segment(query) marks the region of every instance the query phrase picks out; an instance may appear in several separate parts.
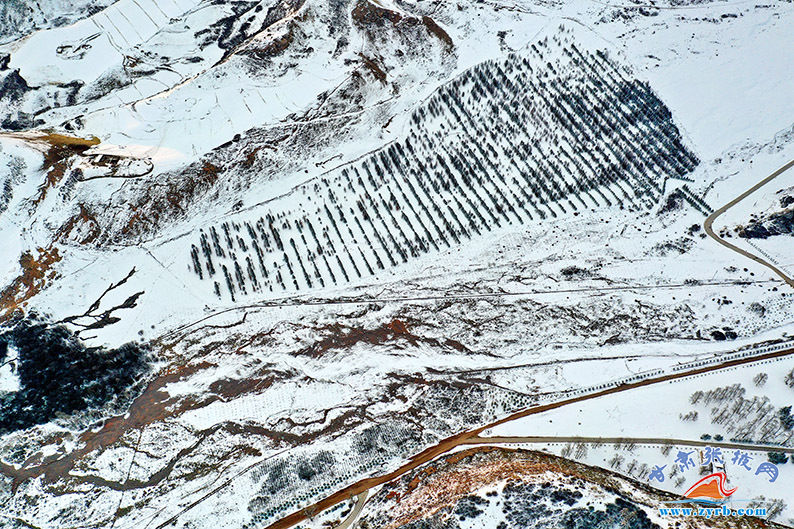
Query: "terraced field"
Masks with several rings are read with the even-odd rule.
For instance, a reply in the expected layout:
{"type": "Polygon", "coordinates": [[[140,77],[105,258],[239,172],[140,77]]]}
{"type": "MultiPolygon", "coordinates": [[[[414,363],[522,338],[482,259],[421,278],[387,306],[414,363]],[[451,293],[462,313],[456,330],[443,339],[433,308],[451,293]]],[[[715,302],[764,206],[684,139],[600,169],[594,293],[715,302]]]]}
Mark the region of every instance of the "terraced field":
{"type": "Polygon", "coordinates": [[[478,64],[436,91],[412,116],[407,134],[365,158],[322,175],[255,211],[237,215],[222,223],[202,229],[191,248],[192,270],[210,283],[219,297],[237,298],[261,292],[295,292],[355,282],[433,252],[441,252],[507,227],[550,222],[562,216],[604,207],[649,208],[659,201],[667,178],[685,179],[699,161],[686,147],[668,109],[645,83],[634,78],[602,50],[588,50],[564,32],[531,45],[525,52],[478,64]]]}

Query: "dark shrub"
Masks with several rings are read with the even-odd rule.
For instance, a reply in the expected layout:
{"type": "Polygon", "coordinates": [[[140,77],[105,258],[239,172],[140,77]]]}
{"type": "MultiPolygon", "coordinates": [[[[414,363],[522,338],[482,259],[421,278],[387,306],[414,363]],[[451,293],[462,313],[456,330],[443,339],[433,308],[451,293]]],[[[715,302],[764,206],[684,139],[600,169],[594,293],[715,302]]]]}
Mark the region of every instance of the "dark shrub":
{"type": "Polygon", "coordinates": [[[147,369],[145,350],[137,344],[129,343],[114,349],[87,347],[66,327],[53,325],[33,319],[25,319],[17,322],[10,330],[0,334],[0,360],[6,357],[9,346],[17,349],[16,370],[20,385],[20,390],[0,396],[0,433],[18,430],[50,421],[59,413],[68,414],[93,407],[100,407],[127,388],[147,369]]]}

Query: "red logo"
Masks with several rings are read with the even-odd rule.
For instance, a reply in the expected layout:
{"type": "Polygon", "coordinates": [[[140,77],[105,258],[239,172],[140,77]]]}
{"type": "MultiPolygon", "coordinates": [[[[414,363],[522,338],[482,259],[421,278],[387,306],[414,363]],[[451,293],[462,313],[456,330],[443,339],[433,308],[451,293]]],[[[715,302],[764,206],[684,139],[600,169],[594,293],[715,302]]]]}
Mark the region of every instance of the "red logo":
{"type": "Polygon", "coordinates": [[[723,500],[732,495],[738,489],[734,488],[728,490],[724,487],[727,480],[727,475],[723,472],[716,472],[704,477],[694,484],[684,495],[687,498],[694,499],[723,500]]]}

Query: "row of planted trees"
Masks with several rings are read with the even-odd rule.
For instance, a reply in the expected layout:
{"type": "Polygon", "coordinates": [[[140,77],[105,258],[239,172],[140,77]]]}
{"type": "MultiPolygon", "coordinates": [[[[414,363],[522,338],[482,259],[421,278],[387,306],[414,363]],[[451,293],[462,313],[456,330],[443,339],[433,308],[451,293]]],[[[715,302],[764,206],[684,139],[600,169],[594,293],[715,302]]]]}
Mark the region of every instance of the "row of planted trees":
{"type": "MultiPolygon", "coordinates": [[[[412,114],[410,133],[362,160],[313,180],[269,205],[267,212],[256,221],[226,222],[203,231],[191,250],[192,267],[200,278],[212,278],[219,296],[224,289],[233,297],[259,291],[294,291],[340,284],[366,277],[511,225],[541,222],[599,207],[646,208],[658,203],[666,177],[684,178],[699,162],[684,146],[669,111],[646,84],[630,78],[604,54],[586,52],[562,38],[532,46],[527,56],[511,55],[506,59],[479,64],[444,86],[412,114]]],[[[703,207],[694,196],[692,203],[703,207]]]]}

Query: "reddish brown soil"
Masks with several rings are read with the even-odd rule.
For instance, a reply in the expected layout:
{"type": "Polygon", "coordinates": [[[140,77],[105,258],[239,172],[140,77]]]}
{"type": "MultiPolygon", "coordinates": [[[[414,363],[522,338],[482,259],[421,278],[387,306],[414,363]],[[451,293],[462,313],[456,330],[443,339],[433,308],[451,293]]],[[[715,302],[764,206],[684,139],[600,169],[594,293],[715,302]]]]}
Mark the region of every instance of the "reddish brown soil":
{"type": "Polygon", "coordinates": [[[430,33],[434,35],[445,44],[448,49],[451,49],[455,46],[451,38],[444,29],[439,26],[431,17],[427,16],[423,16],[422,21],[425,26],[430,33]]]}
{"type": "Polygon", "coordinates": [[[393,25],[398,23],[403,18],[399,13],[376,5],[368,0],[360,0],[351,11],[352,19],[360,25],[382,25],[388,22],[393,25]]]}
{"type": "MultiPolygon", "coordinates": [[[[495,422],[470,431],[465,431],[450,437],[414,456],[397,469],[384,475],[364,479],[345,488],[305,508],[295,512],[269,525],[266,529],[287,529],[306,519],[309,512],[320,512],[376,486],[387,484],[426,463],[479,436],[485,430],[524,417],[540,413],[579,402],[655,384],[710,372],[745,364],[794,354],[794,349],[786,349],[752,357],[736,359],[719,364],[647,379],[612,387],[596,392],[522,410],[495,422]]],[[[764,527],[759,522],[755,526],[751,525],[746,527],[764,527]]],[[[453,457],[463,457],[454,454],[453,457]]]]}
{"type": "MultiPolygon", "coordinates": [[[[616,491],[621,489],[621,478],[613,472],[581,464],[556,456],[540,452],[484,446],[461,451],[436,460],[433,465],[416,471],[410,480],[406,478],[387,484],[385,498],[394,502],[379,508],[388,512],[389,522],[382,529],[394,529],[416,521],[429,518],[443,509],[452,507],[463,498],[486,487],[504,482],[546,482],[550,473],[563,481],[580,480],[593,484],[602,489],[616,491]]],[[[637,492],[651,498],[653,503],[677,500],[678,496],[653,489],[643,484],[635,483],[637,492]]],[[[688,529],[704,527],[724,528],[724,521],[716,519],[708,520],[694,520],[692,525],[682,525],[688,529]]],[[[732,528],[757,529],[769,527],[763,520],[747,517],[741,525],[731,525],[732,528]]]]}
{"type": "Polygon", "coordinates": [[[364,343],[372,345],[379,345],[404,340],[414,346],[421,343],[434,347],[445,348],[452,348],[461,352],[469,351],[460,342],[450,339],[440,339],[426,337],[412,333],[405,321],[395,319],[389,323],[373,329],[367,329],[356,327],[350,327],[340,324],[334,324],[323,327],[319,330],[326,336],[300,351],[299,354],[306,354],[316,358],[334,350],[343,350],[360,343],[364,343]]]}
{"type": "Polygon", "coordinates": [[[51,268],[63,258],[56,247],[50,247],[46,249],[38,248],[38,256],[28,252],[23,253],[19,261],[21,270],[20,274],[0,292],[0,323],[7,320],[16,310],[24,307],[26,301],[34,296],[46,286],[47,282],[55,278],[56,272],[51,268]]]}
{"type": "Polygon", "coordinates": [[[84,204],[79,204],[79,212],[67,220],[56,233],[55,239],[59,241],[68,242],[75,242],[82,245],[91,244],[99,235],[101,230],[96,218],[90,210],[84,204]],[[83,233],[78,237],[77,233],[83,233]]]}
{"type": "Polygon", "coordinates": [[[378,5],[368,0],[360,0],[351,11],[352,20],[361,28],[370,29],[374,27],[383,27],[390,26],[395,27],[401,24],[408,27],[424,26],[429,34],[439,39],[448,51],[454,48],[453,40],[445,30],[432,18],[426,15],[421,17],[405,16],[397,12],[378,5]]]}
{"type": "MultiPolygon", "coordinates": [[[[164,222],[184,214],[187,207],[199,196],[208,191],[213,187],[224,170],[224,168],[206,161],[199,168],[187,171],[178,179],[170,179],[165,186],[165,190],[150,194],[143,194],[134,202],[127,203],[127,210],[118,213],[129,220],[120,231],[121,234],[128,237],[137,237],[151,232],[164,222]]],[[[105,233],[98,240],[102,240],[111,234],[105,233]]]]}
{"type": "Polygon", "coordinates": [[[387,74],[376,61],[366,56],[359,52],[359,56],[360,56],[364,65],[367,69],[373,76],[377,80],[385,85],[387,78],[387,74]]]}
{"type": "Polygon", "coordinates": [[[55,134],[49,134],[35,139],[49,143],[50,147],[44,158],[43,170],[47,171],[45,181],[39,188],[39,194],[33,203],[37,205],[46,198],[48,191],[59,183],[64,176],[72,158],[83,153],[91,147],[100,143],[97,138],[85,139],[55,134]]]}

